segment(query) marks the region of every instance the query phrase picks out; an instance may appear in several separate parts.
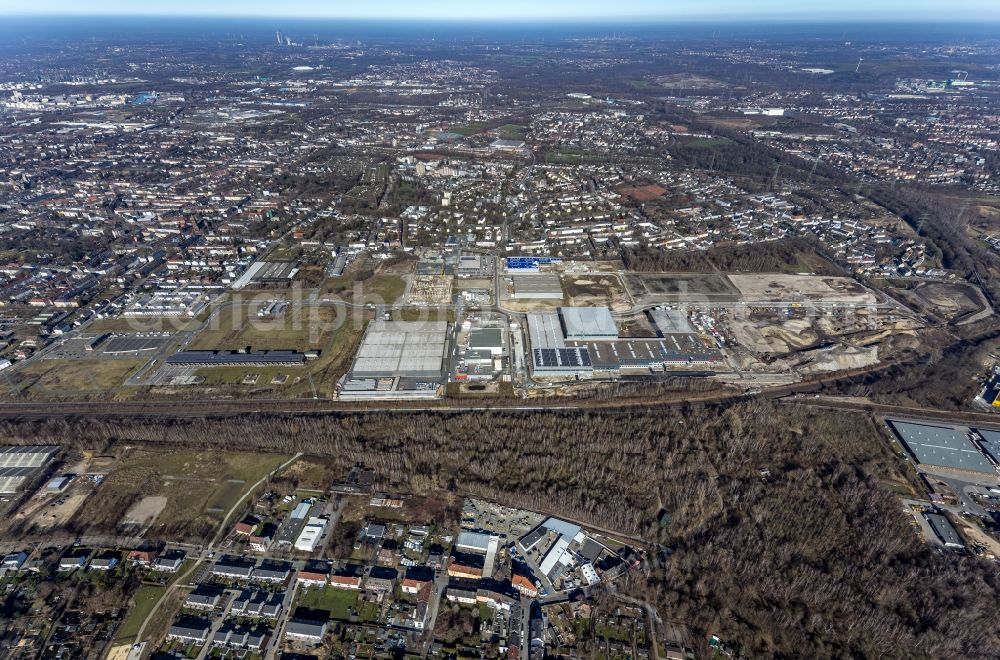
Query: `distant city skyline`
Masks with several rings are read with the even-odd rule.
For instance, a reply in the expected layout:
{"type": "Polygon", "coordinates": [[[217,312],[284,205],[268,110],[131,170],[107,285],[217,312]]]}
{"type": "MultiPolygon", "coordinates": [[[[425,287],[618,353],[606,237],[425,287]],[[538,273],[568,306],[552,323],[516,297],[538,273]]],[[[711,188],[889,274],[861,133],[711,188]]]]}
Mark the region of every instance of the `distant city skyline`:
{"type": "Polygon", "coordinates": [[[256,0],[147,0],[141,3],[122,0],[37,0],[29,4],[22,1],[0,0],[0,15],[155,15],[259,17],[312,17],[358,19],[551,20],[574,21],[648,19],[673,20],[715,19],[748,20],[866,20],[976,20],[1000,21],[1000,10],[996,0],[878,0],[843,0],[825,3],[806,3],[790,0],[672,0],[628,0],[616,3],[593,0],[549,0],[542,2],[527,0],[487,0],[473,3],[455,0],[434,0],[422,3],[400,0],[383,0],[377,3],[334,3],[315,0],[289,0],[279,3],[256,0]]]}

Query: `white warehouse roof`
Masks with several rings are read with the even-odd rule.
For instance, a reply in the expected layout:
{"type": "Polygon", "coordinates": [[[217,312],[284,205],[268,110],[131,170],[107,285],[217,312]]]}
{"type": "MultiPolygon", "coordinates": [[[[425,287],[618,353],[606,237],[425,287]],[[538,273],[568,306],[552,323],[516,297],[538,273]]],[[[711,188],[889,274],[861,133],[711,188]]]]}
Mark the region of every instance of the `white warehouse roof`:
{"type": "Polygon", "coordinates": [[[618,330],[608,307],[561,307],[560,311],[566,336],[567,339],[582,338],[618,338],[618,330]]]}

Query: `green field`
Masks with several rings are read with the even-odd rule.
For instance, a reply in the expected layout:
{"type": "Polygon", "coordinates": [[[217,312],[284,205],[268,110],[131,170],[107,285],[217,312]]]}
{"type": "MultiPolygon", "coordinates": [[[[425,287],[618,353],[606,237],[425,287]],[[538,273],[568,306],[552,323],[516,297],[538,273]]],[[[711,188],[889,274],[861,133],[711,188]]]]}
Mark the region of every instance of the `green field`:
{"type": "Polygon", "coordinates": [[[141,584],[133,596],[134,604],[117,630],[115,638],[115,642],[130,642],[134,640],[143,622],[166,591],[165,587],[155,585],[141,584]]]}
{"type": "Polygon", "coordinates": [[[526,136],[526,126],[515,124],[506,124],[497,128],[496,132],[501,139],[521,141],[525,140],[526,136]]]}
{"type": "Polygon", "coordinates": [[[92,393],[103,393],[120,387],[128,376],[144,364],[146,360],[118,359],[52,359],[35,361],[27,366],[18,374],[25,386],[36,392],[44,391],[56,394],[77,395],[92,393]]]}
{"type": "Polygon", "coordinates": [[[729,138],[719,137],[714,138],[697,138],[685,144],[684,146],[699,149],[705,149],[718,147],[727,145],[733,142],[729,138]]]}
{"type": "Polygon", "coordinates": [[[246,305],[229,305],[221,310],[197,336],[190,345],[189,349],[213,349],[234,350],[250,346],[257,350],[267,350],[284,349],[302,351],[324,347],[336,331],[338,324],[338,310],[333,306],[307,305],[291,302],[283,317],[274,319],[260,319],[255,311],[265,303],[246,305]]]}
{"type": "Polygon", "coordinates": [[[352,616],[353,611],[357,609],[358,599],[358,591],[338,589],[331,587],[325,587],[321,589],[311,588],[303,592],[299,600],[298,605],[303,607],[328,611],[331,619],[346,621],[352,616]]]}
{"type": "Polygon", "coordinates": [[[193,329],[208,316],[206,311],[195,318],[181,317],[147,318],[133,317],[112,317],[95,320],[86,325],[86,332],[91,333],[118,332],[123,333],[146,332],[167,332],[193,329]]]}
{"type": "Polygon", "coordinates": [[[333,298],[344,302],[359,303],[391,304],[396,302],[404,292],[406,284],[402,277],[392,274],[377,274],[360,281],[349,275],[327,278],[320,287],[321,294],[326,298],[333,298]]]}

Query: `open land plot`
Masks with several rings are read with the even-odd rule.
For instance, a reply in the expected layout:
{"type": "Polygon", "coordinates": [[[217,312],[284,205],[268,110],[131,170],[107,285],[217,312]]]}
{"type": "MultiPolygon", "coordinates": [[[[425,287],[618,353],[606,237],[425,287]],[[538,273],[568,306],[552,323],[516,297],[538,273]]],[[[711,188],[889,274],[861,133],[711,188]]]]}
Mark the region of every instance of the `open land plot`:
{"type": "Polygon", "coordinates": [[[629,291],[634,298],[646,302],[734,302],[738,300],[739,292],[724,274],[678,273],[627,273],[624,278],[629,291]]]}
{"type": "Polygon", "coordinates": [[[629,185],[618,188],[619,193],[636,201],[645,202],[652,201],[661,197],[668,192],[666,188],[653,184],[648,185],[629,185]]]}
{"type": "Polygon", "coordinates": [[[258,318],[256,311],[266,304],[262,302],[248,305],[230,304],[213,317],[206,327],[196,335],[188,349],[210,349],[233,350],[250,346],[257,350],[278,350],[282,349],[302,351],[327,347],[342,321],[342,311],[331,305],[306,304],[299,302],[291,302],[283,315],[276,318],[258,318]]]}
{"type": "Polygon", "coordinates": [[[145,359],[111,359],[98,358],[92,359],[40,360],[29,364],[17,374],[23,387],[28,388],[32,394],[39,393],[58,395],[77,396],[91,394],[102,394],[122,386],[127,377],[137,370],[145,363],[145,359]]]}
{"type": "Polygon", "coordinates": [[[595,273],[584,275],[563,275],[560,280],[564,293],[564,304],[572,306],[607,306],[615,310],[624,310],[630,308],[630,304],[625,288],[617,274],[609,273],[604,274],[595,273]]]}
{"type": "Polygon", "coordinates": [[[728,83],[704,75],[682,72],[684,73],[678,73],[663,75],[656,78],[656,82],[661,86],[670,88],[687,89],[725,89],[732,86],[728,83]]]}
{"type": "Polygon", "coordinates": [[[494,287],[494,281],[489,278],[469,278],[467,279],[458,279],[455,283],[453,288],[458,291],[473,289],[484,289],[492,291],[494,287]]]}
{"type": "Polygon", "coordinates": [[[347,272],[340,276],[325,279],[320,286],[318,294],[325,299],[333,299],[356,304],[366,303],[377,304],[391,304],[397,302],[406,290],[407,279],[413,275],[417,259],[409,258],[374,264],[372,260],[361,257],[350,266],[347,272]]]}
{"type": "Polygon", "coordinates": [[[115,637],[115,642],[129,643],[133,641],[146,618],[165,593],[166,587],[157,585],[141,584],[131,599],[134,604],[117,630],[115,637]]]}
{"type": "Polygon", "coordinates": [[[124,333],[175,332],[195,329],[202,321],[208,317],[209,312],[207,308],[194,318],[182,316],[160,317],[132,317],[120,316],[97,319],[86,325],[86,331],[90,334],[98,334],[106,332],[124,333]]]}
{"type": "Polygon", "coordinates": [[[412,495],[402,499],[403,504],[400,508],[378,507],[369,507],[370,497],[364,496],[349,498],[341,519],[346,522],[361,522],[371,517],[386,521],[410,524],[422,524],[435,523],[445,527],[460,517],[462,498],[450,493],[443,493],[439,491],[430,496],[412,495]]]}
{"type": "Polygon", "coordinates": [[[731,273],[727,277],[738,290],[744,301],[749,302],[813,302],[855,304],[874,304],[878,302],[877,296],[854,279],[844,277],[757,273],[731,273]]]}
{"type": "Polygon", "coordinates": [[[327,278],[321,286],[321,294],[326,298],[332,298],[346,302],[354,303],[391,304],[397,302],[404,292],[406,287],[406,281],[402,276],[393,274],[378,274],[362,280],[357,280],[349,276],[327,278]]]}
{"type": "Polygon", "coordinates": [[[391,316],[392,320],[403,321],[441,321],[456,322],[455,312],[453,309],[438,307],[406,307],[404,308],[396,308],[391,311],[391,316]]]}
{"type": "Polygon", "coordinates": [[[849,338],[850,342],[859,347],[879,344],[891,336],[909,334],[921,325],[908,319],[892,320],[882,315],[869,313],[868,309],[831,310],[815,314],[812,310],[768,307],[751,307],[737,310],[726,316],[723,323],[737,343],[757,353],[783,354],[815,347],[828,341],[849,338]]]}
{"type": "Polygon", "coordinates": [[[329,457],[315,456],[303,456],[284,470],[281,476],[282,479],[294,481],[298,488],[305,489],[324,491],[336,480],[344,477],[346,473],[344,467],[340,466],[337,460],[329,457]]]}
{"type": "Polygon", "coordinates": [[[306,608],[325,611],[329,613],[329,618],[333,620],[348,621],[357,609],[359,596],[358,592],[326,586],[321,588],[310,588],[303,591],[299,599],[298,605],[306,608]]]}
{"type": "Polygon", "coordinates": [[[122,458],[71,520],[74,526],[88,533],[133,533],[141,526],[130,520],[136,505],[147,514],[151,513],[155,505],[160,509],[148,528],[152,534],[171,534],[178,538],[203,539],[211,534],[222,521],[223,514],[245,493],[246,486],[234,488],[229,480],[238,480],[252,485],[288,457],[276,454],[184,451],[166,452],[136,451],[122,458]],[[164,498],[166,502],[150,499],[155,497],[164,498]]]}
{"type": "Polygon", "coordinates": [[[168,499],[163,496],[149,496],[143,498],[134,504],[130,508],[122,519],[122,523],[128,525],[135,525],[143,529],[148,528],[150,524],[154,521],[167,505],[168,499]]]}
{"type": "Polygon", "coordinates": [[[988,307],[988,303],[983,297],[982,293],[974,286],[962,283],[923,282],[910,289],[897,289],[894,293],[918,312],[930,315],[944,321],[952,321],[982,311],[988,307]]]}
{"type": "Polygon", "coordinates": [[[36,531],[54,530],[62,527],[71,519],[97,487],[95,482],[84,474],[95,470],[94,463],[86,459],[78,465],[64,472],[77,475],[66,489],[60,492],[51,492],[44,488],[40,489],[30,498],[6,521],[13,525],[21,525],[36,531]]]}

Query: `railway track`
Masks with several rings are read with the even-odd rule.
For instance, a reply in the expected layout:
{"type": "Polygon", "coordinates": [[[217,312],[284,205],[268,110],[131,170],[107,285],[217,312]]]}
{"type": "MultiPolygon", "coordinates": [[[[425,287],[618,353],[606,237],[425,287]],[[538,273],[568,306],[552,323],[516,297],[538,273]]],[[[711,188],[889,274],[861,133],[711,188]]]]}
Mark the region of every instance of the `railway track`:
{"type": "Polygon", "coordinates": [[[757,397],[775,399],[817,391],[832,383],[849,383],[861,378],[871,378],[875,372],[895,366],[891,364],[871,369],[861,369],[823,378],[746,393],[719,391],[701,394],[688,392],[681,399],[671,395],[643,398],[595,400],[559,399],[534,402],[520,400],[476,405],[471,402],[463,405],[447,400],[399,406],[398,402],[346,403],[331,399],[162,400],[154,401],[83,402],[59,401],[0,403],[0,419],[106,418],[167,419],[202,418],[221,418],[252,415],[321,415],[369,413],[405,414],[422,413],[457,414],[472,412],[514,412],[611,411],[655,408],[666,409],[692,406],[729,405],[757,397]]]}
{"type": "MultiPolygon", "coordinates": [[[[458,414],[473,412],[524,412],[621,411],[655,408],[664,409],[698,406],[729,405],[757,397],[774,400],[792,397],[798,402],[874,414],[921,416],[931,419],[933,414],[957,416],[953,412],[924,410],[876,404],[837,401],[835,407],[829,398],[810,400],[800,395],[822,392],[825,388],[870,382],[907,363],[926,359],[922,354],[914,354],[905,359],[833,374],[797,383],[748,392],[718,391],[706,393],[667,394],[646,398],[622,398],[602,400],[558,399],[537,402],[517,400],[477,404],[471,401],[461,405],[449,399],[400,406],[398,402],[348,403],[326,398],[308,399],[223,399],[84,402],[74,401],[16,401],[0,402],[0,419],[107,418],[158,419],[223,418],[253,415],[326,415],[370,413],[403,414],[423,413],[458,414]]],[[[991,416],[984,413],[961,414],[963,419],[982,421],[991,416]]]]}

